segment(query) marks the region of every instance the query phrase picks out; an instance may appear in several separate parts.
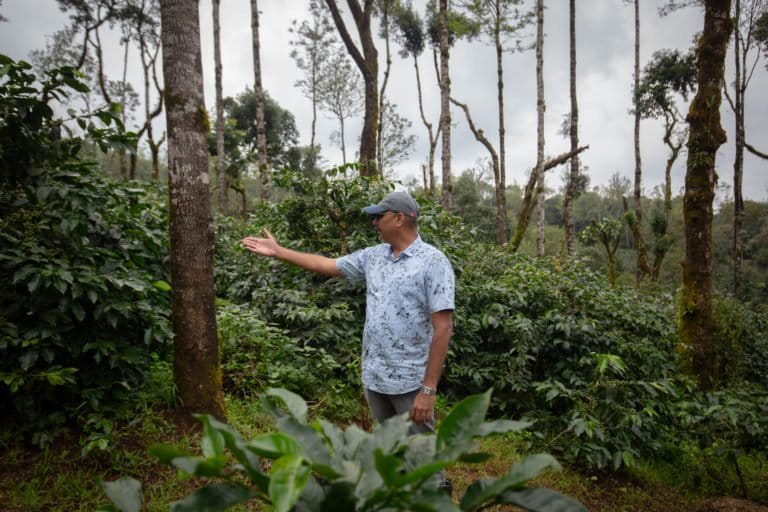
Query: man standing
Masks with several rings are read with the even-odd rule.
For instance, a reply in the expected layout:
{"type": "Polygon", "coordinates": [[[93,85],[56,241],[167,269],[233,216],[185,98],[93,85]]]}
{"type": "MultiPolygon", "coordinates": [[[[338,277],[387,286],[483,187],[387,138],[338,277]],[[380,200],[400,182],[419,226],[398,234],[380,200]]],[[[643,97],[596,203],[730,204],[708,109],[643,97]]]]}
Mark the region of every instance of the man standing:
{"type": "Polygon", "coordinates": [[[276,258],[324,275],[345,277],[354,281],[364,281],[366,285],[366,315],[362,349],[362,377],[365,394],[374,418],[380,422],[394,415],[409,412],[413,422],[411,433],[433,432],[435,395],[445,359],[452,331],[452,316],[454,308],[454,273],[446,256],[436,248],[424,242],[419,235],[417,225],[419,206],[411,196],[403,192],[391,192],[380,203],[362,209],[369,215],[383,243],[363,249],[337,259],[296,251],[280,246],[266,229],[265,238],[245,237],[241,244],[248,250],[259,255],[276,258]]]}

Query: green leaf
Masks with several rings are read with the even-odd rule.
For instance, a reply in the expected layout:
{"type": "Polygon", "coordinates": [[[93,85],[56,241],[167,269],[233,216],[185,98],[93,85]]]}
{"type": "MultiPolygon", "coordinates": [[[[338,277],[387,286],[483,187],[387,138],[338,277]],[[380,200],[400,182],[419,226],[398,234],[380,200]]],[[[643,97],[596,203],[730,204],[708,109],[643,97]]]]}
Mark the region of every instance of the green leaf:
{"type": "Polygon", "coordinates": [[[109,498],[120,511],[125,512],[140,512],[143,500],[140,482],[130,477],[124,477],[111,482],[105,481],[101,482],[102,488],[109,498]]]}
{"type": "Polygon", "coordinates": [[[226,465],[226,458],[215,456],[206,458],[198,457],[177,457],[171,460],[172,465],[188,474],[198,476],[212,477],[221,476],[221,472],[226,465]]]}
{"type": "Polygon", "coordinates": [[[171,287],[170,284],[163,280],[157,280],[159,281],[154,281],[152,284],[154,287],[166,292],[171,291],[171,287]]]}
{"type": "Polygon", "coordinates": [[[310,470],[304,463],[304,458],[295,454],[290,454],[276,460],[272,466],[268,493],[273,505],[275,512],[287,512],[291,509],[298,499],[310,476],[310,470]]]}
{"type": "Polygon", "coordinates": [[[501,420],[494,420],[496,421],[486,422],[480,425],[477,432],[477,436],[484,437],[493,434],[498,434],[510,432],[518,432],[527,428],[533,424],[533,422],[525,421],[501,420]]]}
{"type": "Polygon", "coordinates": [[[483,423],[490,401],[491,391],[490,389],[484,393],[467,397],[456,405],[442,422],[438,430],[436,438],[437,457],[451,460],[459,455],[461,451],[466,450],[471,444],[472,438],[478,435],[479,428],[483,423]]]}
{"type": "Polygon", "coordinates": [[[256,493],[250,489],[237,484],[227,483],[214,483],[201,488],[182,500],[171,503],[170,508],[171,512],[203,512],[224,510],[235,505],[242,503],[255,497],[256,493]]]}
{"type": "Polygon", "coordinates": [[[529,510],[540,512],[587,512],[587,509],[580,503],[555,491],[544,488],[537,488],[535,489],[527,489],[520,491],[510,491],[503,494],[497,499],[496,503],[511,504],[529,510]]]}
{"type": "Polygon", "coordinates": [[[381,476],[383,481],[389,486],[395,486],[399,475],[398,473],[398,469],[402,464],[403,461],[399,458],[393,455],[383,453],[379,448],[374,451],[375,464],[375,468],[381,476]]]}
{"type": "Polygon", "coordinates": [[[198,418],[202,421],[204,427],[203,436],[201,443],[201,449],[205,457],[223,457],[225,444],[222,434],[211,426],[210,416],[206,415],[202,415],[198,418]]]}
{"type": "Polygon", "coordinates": [[[278,397],[284,402],[290,414],[300,422],[306,422],[307,404],[299,395],[285,389],[279,388],[270,388],[266,390],[265,395],[278,397]]]}
{"type": "Polygon", "coordinates": [[[304,455],[304,451],[301,445],[290,436],[277,432],[262,435],[246,443],[247,448],[257,454],[267,458],[276,459],[289,454],[304,455]]]}
{"type": "Polygon", "coordinates": [[[497,479],[492,478],[479,480],[469,486],[461,500],[461,510],[476,510],[485,505],[494,501],[501,494],[510,490],[517,490],[526,482],[534,478],[542,471],[547,468],[560,469],[559,463],[549,454],[535,454],[514,465],[506,474],[497,479]]]}

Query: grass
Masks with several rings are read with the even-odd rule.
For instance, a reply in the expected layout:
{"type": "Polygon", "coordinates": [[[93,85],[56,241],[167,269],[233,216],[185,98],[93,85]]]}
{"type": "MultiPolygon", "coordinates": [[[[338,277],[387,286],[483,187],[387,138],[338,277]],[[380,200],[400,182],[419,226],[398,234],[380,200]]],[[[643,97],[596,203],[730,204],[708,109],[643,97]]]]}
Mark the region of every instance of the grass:
{"type": "MultiPolygon", "coordinates": [[[[4,439],[0,462],[0,512],[71,511],[91,511],[108,502],[100,487],[100,479],[112,480],[122,476],[131,476],[142,481],[147,511],[167,510],[170,502],[183,498],[201,485],[199,481],[180,478],[173,468],[155,463],[146,453],[147,447],[159,442],[174,444],[193,453],[199,453],[199,435],[194,431],[178,432],[174,426],[173,414],[163,409],[147,409],[139,420],[115,429],[110,450],[94,450],[84,458],[81,454],[80,443],[74,436],[60,439],[46,449],[38,450],[4,439]]],[[[738,496],[734,472],[721,462],[689,450],[689,458],[679,458],[673,462],[657,461],[646,463],[626,473],[590,472],[574,467],[565,467],[562,471],[546,473],[535,480],[531,485],[553,488],[582,502],[592,511],[617,512],[641,511],[658,512],[693,511],[702,499],[728,491],[738,496]],[[704,475],[696,483],[694,474],[704,475]]],[[[447,474],[454,484],[454,500],[458,499],[472,482],[481,478],[499,476],[525,456],[525,435],[509,434],[480,440],[478,448],[494,456],[483,464],[457,464],[449,468],[447,474]]],[[[270,430],[270,421],[259,411],[257,399],[226,397],[228,422],[248,439],[270,430]]],[[[764,457],[742,457],[740,464],[753,499],[768,503],[767,461],[764,457]]],[[[311,414],[326,414],[321,403],[310,409],[311,414]]],[[[345,415],[354,407],[364,411],[360,403],[344,406],[345,415]]],[[[366,413],[360,413],[358,423],[364,425],[369,421],[366,413]]],[[[438,415],[446,411],[449,404],[438,402],[438,415]]],[[[489,508],[493,511],[516,510],[512,506],[489,508]]],[[[259,510],[255,505],[232,510],[259,510]]]]}

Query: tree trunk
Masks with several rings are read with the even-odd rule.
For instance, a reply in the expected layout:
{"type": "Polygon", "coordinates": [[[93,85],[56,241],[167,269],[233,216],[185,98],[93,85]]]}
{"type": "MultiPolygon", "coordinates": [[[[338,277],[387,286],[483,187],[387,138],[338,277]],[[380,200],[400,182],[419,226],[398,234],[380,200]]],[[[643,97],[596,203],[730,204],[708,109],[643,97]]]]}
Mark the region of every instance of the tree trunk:
{"type": "Polygon", "coordinates": [[[220,0],[212,0],[213,18],[214,40],[215,76],[216,104],[216,166],[218,186],[218,200],[219,212],[226,215],[228,211],[228,190],[227,177],[225,171],[224,138],[224,115],[222,85],[222,69],[220,35],[220,0]]]}
{"type": "Polygon", "coordinates": [[[734,297],[739,298],[741,290],[741,285],[743,252],[742,229],[744,217],[743,182],[744,145],[745,141],[744,110],[744,86],[742,78],[742,64],[747,65],[746,58],[742,61],[742,53],[740,33],[741,9],[741,0],[735,0],[734,58],[735,70],[734,90],[735,94],[733,109],[735,120],[735,146],[733,188],[734,194],[734,209],[732,249],[733,268],[732,285],[734,297]]]}
{"type": "Polygon", "coordinates": [[[359,156],[361,166],[360,171],[361,176],[371,176],[380,174],[376,167],[378,115],[378,54],[374,44],[371,28],[371,18],[373,6],[373,0],[365,0],[362,8],[357,0],[346,0],[356,25],[359,38],[361,42],[362,52],[357,48],[347,29],[335,0],[325,0],[338,31],[348,51],[362,74],[365,86],[365,108],[362,133],[361,132],[359,156]]]}
{"type": "Polygon", "coordinates": [[[434,166],[434,156],[440,131],[433,135],[432,123],[428,122],[424,110],[423,99],[417,55],[413,55],[414,67],[416,76],[418,97],[419,109],[422,121],[428,132],[429,151],[428,156],[428,173],[425,169],[425,193],[428,198],[434,197],[435,193],[434,166]]]}
{"type": "Polygon", "coordinates": [[[251,21],[254,75],[254,91],[256,98],[256,130],[257,162],[260,181],[260,197],[266,200],[269,196],[269,177],[265,122],[264,115],[264,95],[261,75],[260,52],[259,19],[258,0],[251,0],[251,21]]]}
{"type": "Polygon", "coordinates": [[[440,124],[442,147],[441,159],[442,163],[442,203],[444,208],[450,211],[453,207],[451,165],[451,119],[449,99],[450,99],[451,83],[449,71],[449,60],[450,56],[448,26],[448,0],[439,0],[438,23],[440,62],[441,113],[440,124]]]}
{"type": "MultiPolygon", "coordinates": [[[[122,107],[121,116],[121,120],[124,126],[126,126],[128,106],[127,103],[127,95],[126,90],[128,63],[130,43],[130,30],[129,33],[125,35],[125,48],[123,58],[123,67],[122,80],[121,99],[122,107]]],[[[120,149],[119,153],[120,171],[121,175],[126,176],[132,180],[136,179],[136,167],[135,165],[128,167],[125,156],[126,156],[124,149],[120,149]]],[[[138,147],[133,150],[137,151],[138,147]]]]}
{"type": "Polygon", "coordinates": [[[385,43],[385,50],[386,66],[379,96],[377,138],[377,167],[382,176],[384,172],[383,165],[383,130],[385,110],[384,111],[386,89],[388,82],[392,62],[390,49],[389,30],[389,22],[388,20],[390,0],[382,0],[382,20],[383,32],[385,43]]]}
{"type": "Polygon", "coordinates": [[[684,201],[685,239],[685,255],[682,272],[683,287],[680,320],[681,344],[692,348],[692,369],[699,378],[702,388],[708,390],[714,387],[716,381],[715,364],[716,352],[711,300],[713,263],[712,256],[712,234],[713,202],[717,177],[715,170],[716,152],[726,140],[726,135],[721,125],[720,110],[725,59],[732,23],[730,16],[730,0],[706,0],[704,26],[697,45],[697,79],[698,89],[690,106],[687,118],[690,127],[684,201]]]}
{"type": "Polygon", "coordinates": [[[546,253],[545,244],[545,234],[544,230],[545,226],[545,205],[544,176],[541,177],[542,183],[541,191],[537,195],[536,203],[537,225],[537,255],[542,258],[546,253]]]}
{"type": "Polygon", "coordinates": [[[545,141],[544,130],[544,118],[546,106],[544,92],[543,63],[544,33],[544,0],[536,0],[536,18],[537,22],[536,41],[536,72],[537,94],[537,155],[536,170],[537,178],[536,201],[539,212],[537,219],[537,255],[544,256],[543,208],[545,190],[544,185],[544,173],[542,169],[544,162],[545,141]]]}
{"type": "MultiPolygon", "coordinates": [[[[570,134],[570,150],[575,150],[578,146],[578,110],[576,86],[576,45],[575,0],[569,0],[569,29],[570,51],[570,124],[569,128],[570,134]]],[[[576,233],[573,207],[575,198],[577,181],[580,171],[580,160],[576,155],[570,162],[569,177],[565,193],[564,214],[566,245],[567,255],[574,256],[576,248],[576,233]]]]}
{"type": "Polygon", "coordinates": [[[170,263],[172,286],[171,302],[174,337],[174,375],[179,397],[185,411],[211,414],[221,419],[225,417],[219,357],[214,300],[213,267],[214,235],[210,204],[207,141],[207,120],[203,91],[198,5],[197,0],[164,0],[161,4],[163,67],[166,89],[168,137],[170,263]]]}
{"type": "Polygon", "coordinates": [[[634,57],[634,78],[633,95],[634,117],[634,141],[635,163],[634,186],[634,213],[635,219],[634,224],[630,221],[630,225],[635,243],[636,257],[637,261],[636,280],[638,285],[642,279],[650,274],[650,268],[642,228],[642,220],[643,216],[641,200],[642,192],[642,172],[640,146],[640,127],[641,113],[637,103],[639,93],[640,77],[640,33],[639,0],[634,0],[635,34],[634,57]]]}
{"type": "Polygon", "coordinates": [[[506,215],[507,211],[506,202],[505,137],[504,104],[503,64],[502,61],[503,50],[500,36],[501,24],[501,2],[495,2],[496,14],[494,18],[495,22],[494,31],[494,39],[496,51],[497,69],[497,92],[499,132],[499,169],[496,187],[497,231],[497,241],[500,245],[506,243],[507,239],[506,215]]]}

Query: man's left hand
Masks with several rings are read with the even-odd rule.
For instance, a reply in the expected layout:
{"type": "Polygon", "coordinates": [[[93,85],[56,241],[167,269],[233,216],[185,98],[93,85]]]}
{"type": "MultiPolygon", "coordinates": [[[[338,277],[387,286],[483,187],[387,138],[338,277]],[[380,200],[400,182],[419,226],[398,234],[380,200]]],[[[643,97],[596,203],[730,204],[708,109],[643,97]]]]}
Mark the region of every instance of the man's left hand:
{"type": "Polygon", "coordinates": [[[435,401],[435,395],[426,395],[420,392],[419,392],[414,399],[410,415],[412,421],[417,424],[421,424],[433,418],[435,401]]]}

